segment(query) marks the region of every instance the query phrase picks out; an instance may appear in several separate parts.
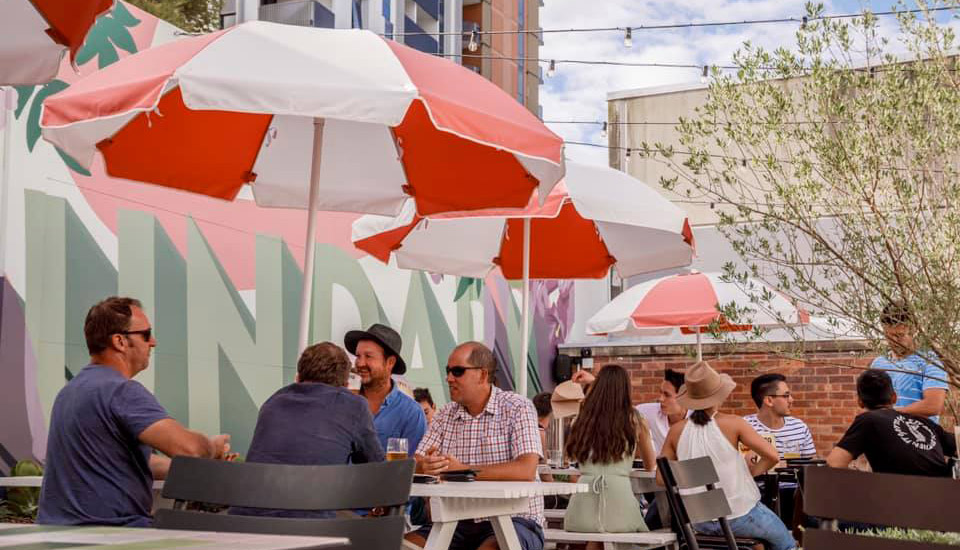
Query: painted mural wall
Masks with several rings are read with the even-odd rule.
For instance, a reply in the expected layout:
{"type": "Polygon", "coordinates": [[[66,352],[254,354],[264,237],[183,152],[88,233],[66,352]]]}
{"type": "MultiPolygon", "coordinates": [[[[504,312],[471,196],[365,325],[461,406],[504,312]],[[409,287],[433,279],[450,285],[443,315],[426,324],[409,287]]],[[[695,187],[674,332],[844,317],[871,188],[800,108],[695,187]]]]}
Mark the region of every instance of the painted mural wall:
{"type": "MultiPolygon", "coordinates": [[[[293,380],[297,356],[296,341],[306,217],[303,211],[259,208],[247,197],[232,203],[108,177],[100,164],[88,171],[41,139],[38,124],[43,99],[70,86],[75,80],[140,50],[179,38],[175,28],[121,2],[113,12],[100,19],[78,57],[78,73],[65,62],[58,79],[44,86],[0,89],[0,335],[0,473],[6,473],[17,459],[45,457],[47,421],[56,393],[88,360],[81,326],[89,306],[113,293],[140,298],[153,322],[158,343],[150,368],[137,377],[177,419],[206,433],[231,433],[235,450],[247,451],[259,407],[274,391],[293,380]]],[[[428,388],[441,403],[448,399],[441,369],[456,342],[479,339],[494,348],[500,362],[499,385],[512,389],[517,364],[528,366],[531,395],[552,384],[550,368],[556,344],[565,339],[574,322],[573,284],[566,282],[535,282],[532,287],[533,343],[527,362],[520,359],[519,287],[494,274],[482,280],[407,271],[384,265],[353,248],[348,238],[356,214],[330,213],[321,215],[311,330],[312,341],[330,340],[341,344],[344,332],[381,321],[401,332],[410,385],[428,388]]]]}

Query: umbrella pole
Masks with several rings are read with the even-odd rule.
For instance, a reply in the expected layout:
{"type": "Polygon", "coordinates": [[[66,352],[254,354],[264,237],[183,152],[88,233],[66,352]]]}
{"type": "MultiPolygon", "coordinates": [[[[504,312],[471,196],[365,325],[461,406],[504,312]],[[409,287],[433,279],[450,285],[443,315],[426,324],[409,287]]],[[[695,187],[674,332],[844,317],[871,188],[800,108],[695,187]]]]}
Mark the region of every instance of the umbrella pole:
{"type": "Polygon", "coordinates": [[[697,327],[696,339],[697,347],[697,356],[698,362],[702,361],[702,345],[701,338],[702,338],[701,334],[702,327],[697,327]]]}
{"type": "Polygon", "coordinates": [[[522,316],[521,320],[522,328],[522,354],[519,367],[518,380],[518,393],[523,396],[527,396],[527,360],[530,344],[529,340],[530,326],[529,313],[530,253],[531,219],[528,217],[523,219],[523,262],[522,266],[523,274],[522,301],[522,316]]]}
{"type": "Polygon", "coordinates": [[[301,301],[298,347],[298,356],[306,348],[309,340],[310,317],[312,301],[312,295],[315,266],[316,228],[318,214],[319,188],[324,122],[324,118],[314,118],[314,147],[311,167],[308,209],[307,232],[301,301]]]}

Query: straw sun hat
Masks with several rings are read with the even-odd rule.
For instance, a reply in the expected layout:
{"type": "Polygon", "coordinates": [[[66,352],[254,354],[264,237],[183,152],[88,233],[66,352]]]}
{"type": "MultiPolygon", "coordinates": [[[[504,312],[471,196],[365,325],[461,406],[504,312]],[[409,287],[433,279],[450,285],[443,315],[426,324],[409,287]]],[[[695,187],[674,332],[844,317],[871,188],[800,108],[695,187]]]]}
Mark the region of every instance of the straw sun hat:
{"type": "Polygon", "coordinates": [[[718,373],[704,361],[700,361],[687,370],[685,376],[685,383],[677,394],[677,401],[679,405],[689,410],[702,410],[718,406],[723,403],[737,385],[729,375],[718,373]]]}

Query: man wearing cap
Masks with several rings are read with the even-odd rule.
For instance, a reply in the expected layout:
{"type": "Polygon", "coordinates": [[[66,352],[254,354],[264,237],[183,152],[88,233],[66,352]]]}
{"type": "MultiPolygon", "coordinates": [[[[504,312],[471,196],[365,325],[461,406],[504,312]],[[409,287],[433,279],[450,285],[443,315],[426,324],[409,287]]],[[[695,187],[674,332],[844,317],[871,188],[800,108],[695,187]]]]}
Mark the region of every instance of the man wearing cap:
{"type": "Polygon", "coordinates": [[[426,430],[426,418],[420,406],[409,396],[402,392],[390,375],[406,373],[406,365],[400,354],[402,343],[400,335],[393,329],[382,324],[374,324],[365,331],[359,330],[349,331],[344,338],[344,345],[349,352],[356,356],[355,367],[361,381],[360,395],[367,400],[381,446],[386,450],[388,438],[406,438],[410,451],[416,449],[426,430]]]}

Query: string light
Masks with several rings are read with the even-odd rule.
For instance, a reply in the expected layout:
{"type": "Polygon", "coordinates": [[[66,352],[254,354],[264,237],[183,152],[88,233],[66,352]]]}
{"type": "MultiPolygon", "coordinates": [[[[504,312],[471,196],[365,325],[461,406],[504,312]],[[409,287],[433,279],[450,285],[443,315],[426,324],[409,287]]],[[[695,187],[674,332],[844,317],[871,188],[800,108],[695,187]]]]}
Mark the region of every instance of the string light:
{"type": "Polygon", "coordinates": [[[608,124],[605,120],[602,124],[601,133],[601,137],[605,139],[608,135],[608,124]]]}
{"type": "Polygon", "coordinates": [[[471,52],[476,52],[479,48],[479,34],[478,30],[474,29],[471,33],[470,38],[467,49],[471,52]]]}
{"type": "Polygon", "coordinates": [[[700,82],[703,83],[707,83],[708,81],[709,71],[709,67],[708,65],[704,65],[702,69],[702,73],[700,78],[700,82]]]}
{"type": "Polygon", "coordinates": [[[548,77],[554,77],[556,73],[556,64],[555,60],[550,60],[548,68],[547,73],[546,73],[548,77]]]}
{"type": "MultiPolygon", "coordinates": [[[[802,26],[812,21],[839,19],[848,19],[864,17],[865,13],[845,13],[843,14],[830,14],[812,17],[807,16],[733,21],[718,21],[675,23],[655,25],[639,25],[628,27],[633,30],[644,31],[722,27],[790,23],[798,23],[802,26]]],[[[623,32],[626,27],[590,27],[583,28],[529,29],[480,31],[481,34],[534,34],[604,32],[623,32]]],[[[952,6],[943,6],[939,7],[883,11],[869,13],[873,17],[886,16],[894,16],[904,14],[931,13],[957,10],[952,6]]],[[[464,34],[459,32],[445,32],[411,31],[410,32],[392,33],[396,36],[451,36],[464,34]]]]}
{"type": "Polygon", "coordinates": [[[625,32],[624,43],[625,48],[632,48],[633,44],[632,35],[632,29],[629,27],[627,27],[625,32]]]}

